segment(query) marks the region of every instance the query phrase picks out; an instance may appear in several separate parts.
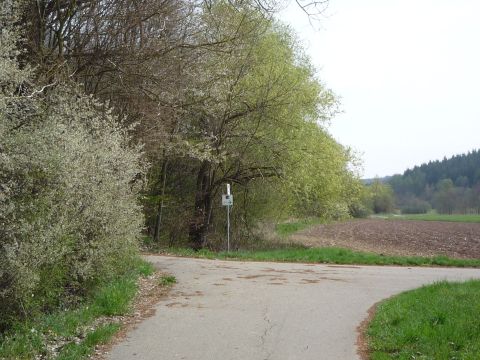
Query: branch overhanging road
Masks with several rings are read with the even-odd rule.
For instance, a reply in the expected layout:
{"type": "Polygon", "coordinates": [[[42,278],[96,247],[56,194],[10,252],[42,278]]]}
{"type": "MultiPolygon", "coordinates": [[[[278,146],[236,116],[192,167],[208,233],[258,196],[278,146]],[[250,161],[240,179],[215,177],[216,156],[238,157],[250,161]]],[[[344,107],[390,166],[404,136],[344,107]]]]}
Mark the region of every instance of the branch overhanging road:
{"type": "Polygon", "coordinates": [[[480,277],[480,269],[383,267],[377,266],[346,266],[315,264],[223,261],[159,256],[149,256],[148,260],[160,269],[174,275],[178,282],[171,294],[157,305],[155,315],[147,319],[128,335],[127,339],[113,348],[108,358],[118,360],[128,359],[157,360],[183,359],[194,360],[324,360],[358,360],[356,343],[358,326],[367,315],[368,309],[377,302],[403,291],[441,280],[459,281],[480,277]]]}

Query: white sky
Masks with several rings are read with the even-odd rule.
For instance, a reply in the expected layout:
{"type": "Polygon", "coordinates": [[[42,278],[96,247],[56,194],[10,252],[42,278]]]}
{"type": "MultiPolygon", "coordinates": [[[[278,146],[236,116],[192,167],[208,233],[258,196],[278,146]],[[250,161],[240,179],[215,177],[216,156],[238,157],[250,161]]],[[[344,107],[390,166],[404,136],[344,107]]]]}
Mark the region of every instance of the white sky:
{"type": "Polygon", "coordinates": [[[330,0],[329,8],[320,22],[310,25],[307,16],[293,4],[280,14],[280,18],[293,27],[305,46],[319,72],[319,76],[341,99],[343,113],[333,119],[329,130],[339,142],[356,150],[363,156],[365,178],[403,173],[406,168],[432,160],[439,159],[480,147],[480,0],[330,0]]]}

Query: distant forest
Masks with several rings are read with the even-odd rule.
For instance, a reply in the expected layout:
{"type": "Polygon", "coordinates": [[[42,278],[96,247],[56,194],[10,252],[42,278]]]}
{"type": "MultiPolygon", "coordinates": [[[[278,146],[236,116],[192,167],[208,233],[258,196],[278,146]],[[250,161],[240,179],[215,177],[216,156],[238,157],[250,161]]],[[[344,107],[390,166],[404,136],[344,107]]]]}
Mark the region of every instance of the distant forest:
{"type": "Polygon", "coordinates": [[[480,213],[480,150],[474,150],[465,154],[457,155],[447,159],[432,161],[407,170],[401,175],[394,175],[386,181],[391,186],[396,198],[396,206],[401,209],[403,213],[425,213],[434,208],[438,213],[480,213]]]}

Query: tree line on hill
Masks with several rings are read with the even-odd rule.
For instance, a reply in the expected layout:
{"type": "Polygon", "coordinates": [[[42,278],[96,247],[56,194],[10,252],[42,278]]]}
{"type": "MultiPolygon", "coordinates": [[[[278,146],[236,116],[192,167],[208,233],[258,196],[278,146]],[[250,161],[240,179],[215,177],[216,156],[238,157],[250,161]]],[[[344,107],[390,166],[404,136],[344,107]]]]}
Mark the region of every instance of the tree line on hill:
{"type": "Polygon", "coordinates": [[[384,179],[377,179],[370,181],[370,207],[375,212],[391,212],[394,208],[398,208],[404,213],[410,214],[425,213],[433,209],[439,213],[446,214],[458,213],[465,214],[473,213],[480,214],[480,151],[474,150],[464,154],[457,155],[450,158],[429,162],[405,171],[402,175],[398,174],[384,179]]]}
{"type": "MultiPolygon", "coordinates": [[[[7,328],[13,320],[74,303],[88,295],[96,285],[127,269],[135,259],[141,234],[149,234],[155,241],[176,245],[184,242],[197,249],[222,244],[225,224],[220,198],[226,183],[232,183],[235,200],[232,216],[237,239],[251,239],[258,221],[293,216],[345,217],[354,213],[363,189],[356,173],[356,155],[333,139],[324,126],[338,110],[338,100],[319,78],[292,31],[273,19],[282,2],[257,0],[214,1],[208,0],[123,1],[119,0],[4,0],[0,9],[0,313],[0,330],[7,328]]],[[[308,14],[326,2],[298,2],[308,14]]]]}
{"type": "Polygon", "coordinates": [[[425,212],[431,207],[441,213],[480,213],[480,151],[474,150],[465,154],[458,155],[438,161],[432,161],[405,171],[403,175],[395,175],[388,181],[395,193],[399,207],[406,212],[425,212]]]}

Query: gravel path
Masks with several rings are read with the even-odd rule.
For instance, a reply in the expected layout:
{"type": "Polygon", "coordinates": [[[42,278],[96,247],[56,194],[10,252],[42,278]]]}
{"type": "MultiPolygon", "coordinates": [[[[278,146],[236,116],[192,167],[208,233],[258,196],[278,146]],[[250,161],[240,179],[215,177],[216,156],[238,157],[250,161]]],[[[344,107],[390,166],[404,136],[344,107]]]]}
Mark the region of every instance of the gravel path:
{"type": "Polygon", "coordinates": [[[480,269],[422,268],[318,265],[282,263],[236,262],[155,256],[147,258],[161,269],[176,276],[178,283],[169,297],[158,304],[155,315],[147,319],[128,335],[124,342],[113,347],[109,359],[169,360],[174,359],[205,360],[310,360],[359,360],[356,343],[358,326],[367,315],[367,310],[375,303],[396,293],[440,280],[461,280],[480,277],[480,269]]]}

